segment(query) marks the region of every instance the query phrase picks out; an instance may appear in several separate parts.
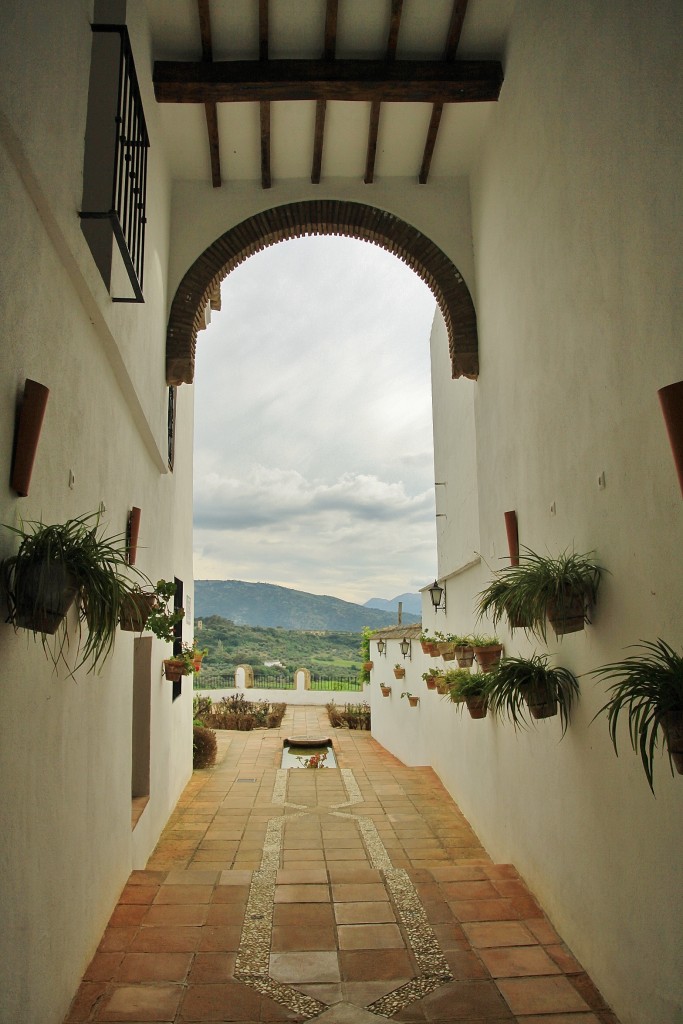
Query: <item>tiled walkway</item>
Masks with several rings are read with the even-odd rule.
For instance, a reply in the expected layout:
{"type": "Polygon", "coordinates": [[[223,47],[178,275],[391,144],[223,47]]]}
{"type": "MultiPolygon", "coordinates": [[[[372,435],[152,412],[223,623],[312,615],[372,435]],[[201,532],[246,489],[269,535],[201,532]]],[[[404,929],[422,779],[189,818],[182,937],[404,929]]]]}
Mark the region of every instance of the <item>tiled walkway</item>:
{"type": "Polygon", "coordinates": [[[279,730],[219,734],[221,760],[215,769],[194,773],[145,871],[133,872],[68,1015],[67,1022],[213,1022],[318,1021],[333,1024],[364,1024],[375,1021],[559,1024],[619,1024],[511,865],[494,865],[430,768],[406,768],[365,733],[331,730],[323,708],[290,708],[279,730]],[[333,734],[339,769],[282,771],[278,766],[284,737],[333,734]]]}

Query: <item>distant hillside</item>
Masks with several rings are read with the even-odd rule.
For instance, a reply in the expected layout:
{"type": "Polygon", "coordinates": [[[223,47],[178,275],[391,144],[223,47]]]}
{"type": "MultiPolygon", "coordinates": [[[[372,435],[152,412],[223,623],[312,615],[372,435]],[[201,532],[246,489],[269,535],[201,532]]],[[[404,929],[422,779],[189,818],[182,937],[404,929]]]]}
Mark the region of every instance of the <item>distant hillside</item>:
{"type": "MultiPolygon", "coordinates": [[[[270,584],[245,582],[232,580],[195,580],[195,618],[217,615],[243,625],[277,627],[293,630],[317,630],[359,632],[365,626],[376,628],[397,623],[395,612],[371,608],[327,596],[320,596],[270,584]]],[[[404,623],[420,622],[420,616],[404,614],[404,623]]]]}
{"type": "Polygon", "coordinates": [[[390,600],[379,598],[374,598],[366,602],[364,607],[370,608],[374,608],[392,612],[397,615],[398,608],[398,604],[402,602],[404,617],[406,613],[412,614],[420,618],[422,609],[422,600],[420,594],[410,593],[403,593],[390,600]]]}

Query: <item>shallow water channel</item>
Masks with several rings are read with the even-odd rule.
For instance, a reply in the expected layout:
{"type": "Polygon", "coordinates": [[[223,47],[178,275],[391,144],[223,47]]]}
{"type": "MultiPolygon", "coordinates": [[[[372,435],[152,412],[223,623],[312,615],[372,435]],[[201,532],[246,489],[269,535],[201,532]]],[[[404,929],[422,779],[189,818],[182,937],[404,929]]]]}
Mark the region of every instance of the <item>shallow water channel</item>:
{"type": "Polygon", "coordinates": [[[311,757],[315,759],[325,755],[321,766],[329,768],[338,767],[332,746],[331,740],[324,740],[313,743],[302,743],[296,740],[284,740],[281,764],[281,768],[306,768],[311,767],[310,762],[311,757]]]}

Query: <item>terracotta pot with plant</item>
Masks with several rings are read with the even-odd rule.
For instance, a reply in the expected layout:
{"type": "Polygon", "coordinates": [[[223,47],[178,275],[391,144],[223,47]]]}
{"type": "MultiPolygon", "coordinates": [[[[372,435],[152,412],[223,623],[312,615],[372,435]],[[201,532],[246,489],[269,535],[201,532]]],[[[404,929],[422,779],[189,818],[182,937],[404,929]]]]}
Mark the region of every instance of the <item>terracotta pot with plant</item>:
{"type": "Polygon", "coordinates": [[[392,692],[392,687],[384,684],[380,684],[381,693],[383,697],[389,697],[392,692]]]}
{"type": "Polygon", "coordinates": [[[627,716],[630,741],[634,751],[639,752],[649,785],[653,792],[654,755],[660,736],[667,749],[672,769],[683,775],[683,657],[661,638],[654,642],[642,641],[633,647],[642,651],[622,661],[610,664],[595,670],[594,674],[604,680],[616,679],[608,688],[611,697],[596,715],[606,714],[610,736],[617,754],[617,727],[622,712],[627,716]]]}
{"type": "Polygon", "coordinates": [[[460,711],[464,703],[467,707],[471,718],[476,719],[484,719],[487,714],[487,707],[486,684],[488,676],[483,672],[472,673],[465,669],[460,669],[447,674],[450,699],[460,711]]]}
{"type": "Polygon", "coordinates": [[[549,664],[547,655],[534,654],[529,658],[505,658],[488,677],[486,687],[488,704],[494,714],[509,718],[515,727],[525,724],[527,711],[532,718],[537,720],[556,716],[559,712],[563,737],[568,726],[573,705],[579,695],[579,683],[570,670],[549,664]]]}
{"type": "Polygon", "coordinates": [[[414,708],[418,706],[419,701],[419,697],[409,692],[404,692],[401,694],[401,698],[407,697],[410,706],[414,708]]]}
{"type": "Polygon", "coordinates": [[[400,665],[400,663],[396,663],[393,670],[396,679],[401,679],[405,677],[405,668],[400,665]]]}
{"type": "Polygon", "coordinates": [[[488,672],[499,663],[503,652],[503,647],[498,638],[489,636],[474,636],[471,641],[474,655],[482,672],[488,672]]]}

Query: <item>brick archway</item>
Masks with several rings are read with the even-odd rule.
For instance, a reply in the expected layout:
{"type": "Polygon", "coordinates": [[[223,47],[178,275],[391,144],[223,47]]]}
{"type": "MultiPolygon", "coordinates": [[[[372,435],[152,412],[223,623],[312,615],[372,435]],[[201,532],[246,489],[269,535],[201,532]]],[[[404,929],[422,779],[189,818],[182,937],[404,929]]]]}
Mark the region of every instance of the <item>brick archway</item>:
{"type": "Polygon", "coordinates": [[[227,231],[208,247],[187,271],[178,288],[171,307],[167,334],[166,369],[168,385],[193,382],[197,333],[203,325],[206,305],[218,299],[220,282],[237,266],[253,254],[280,241],[310,235],[340,235],[372,242],[392,253],[408,265],[428,286],[434,295],[447,327],[453,378],[464,376],[475,380],[478,375],[478,348],[475,310],[468,288],[454,264],[437,246],[415,228],[392,214],[364,204],[331,200],[316,200],[279,206],[255,215],[227,231]]]}

